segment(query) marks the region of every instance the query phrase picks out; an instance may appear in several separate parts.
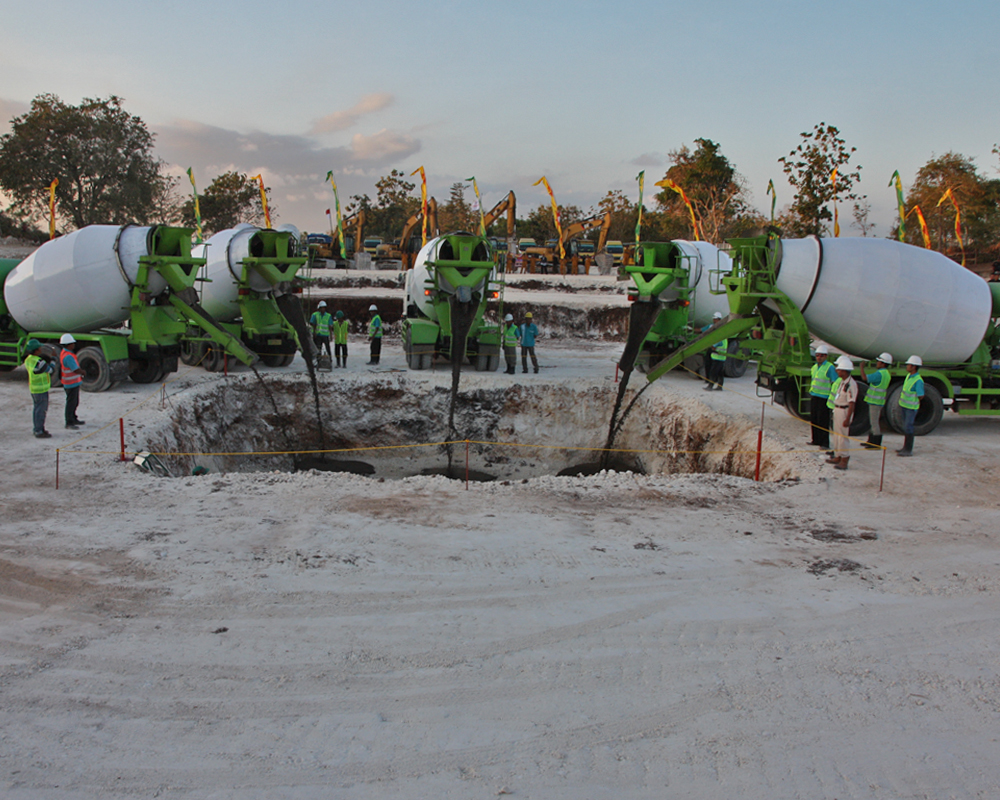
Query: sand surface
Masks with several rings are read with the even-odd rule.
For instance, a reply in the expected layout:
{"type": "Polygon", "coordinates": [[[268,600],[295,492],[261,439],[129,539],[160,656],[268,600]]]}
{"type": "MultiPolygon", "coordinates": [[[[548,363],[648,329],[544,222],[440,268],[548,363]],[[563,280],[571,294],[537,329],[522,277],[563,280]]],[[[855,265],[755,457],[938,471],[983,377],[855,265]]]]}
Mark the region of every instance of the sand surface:
{"type": "MultiPolygon", "coordinates": [[[[53,390],[49,440],[33,439],[26,373],[1,373],[4,514],[0,528],[0,794],[5,798],[493,798],[990,798],[1000,796],[1000,503],[996,478],[1000,420],[948,417],[933,435],[917,439],[914,459],[887,458],[883,492],[879,492],[881,454],[856,453],[847,472],[835,472],[805,446],[807,426],[764,404],[764,449],[798,479],[759,483],[726,475],[618,474],[470,484],[430,476],[391,480],[321,472],[225,474],[165,479],[117,461],[118,418],[124,416],[130,452],[163,434],[181,406],[197,407],[208,390],[247,378],[188,371],[160,389],[127,384],[80,401],[89,439],[61,428],[62,390],[53,390]],[[54,490],[56,449],[60,447],[60,490],[54,490]]],[[[542,341],[540,375],[468,374],[468,386],[587,386],[611,408],[618,345],[542,341]]],[[[671,374],[646,393],[704,420],[731,420],[753,434],[762,414],[750,374],[710,394],[688,375],[671,374]]],[[[379,371],[362,367],[364,343],[352,340],[353,367],[320,377],[325,384],[387,380],[450,383],[447,367],[417,376],[403,372],[403,355],[390,339],[379,371]]],[[[569,418],[543,407],[550,435],[569,418]]]]}

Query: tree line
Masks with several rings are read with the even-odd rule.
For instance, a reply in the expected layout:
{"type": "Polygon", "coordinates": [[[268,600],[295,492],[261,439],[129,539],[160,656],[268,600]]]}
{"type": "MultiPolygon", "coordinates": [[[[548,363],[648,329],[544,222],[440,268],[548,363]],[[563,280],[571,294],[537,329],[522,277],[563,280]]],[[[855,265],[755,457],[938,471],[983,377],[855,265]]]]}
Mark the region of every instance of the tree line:
{"type": "MultiPolygon", "coordinates": [[[[85,99],[77,106],[67,104],[51,93],[35,97],[28,112],[11,120],[11,131],[0,138],[0,185],[11,201],[0,213],[0,233],[42,238],[32,226],[47,218],[51,180],[58,177],[54,190],[61,220],[75,229],[91,224],[160,223],[195,226],[194,198],[181,198],[178,178],[168,175],[165,163],[153,154],[154,135],[140,118],[126,112],[121,98],[85,99]]],[[[669,165],[659,182],[651,175],[643,204],[642,239],[649,241],[701,238],[718,243],[730,237],[753,234],[773,225],[788,236],[831,235],[835,225],[868,236],[874,231],[867,197],[857,192],[862,167],[855,163],[856,148],[848,146],[837,127],[822,122],[800,135],[796,147],[776,161],[795,193],[790,203],[765,214],[753,206],[747,182],[715,141],[703,137],[668,153],[669,165]]],[[[995,255],[1000,243],[1000,180],[982,175],[971,158],[950,152],[932,158],[918,171],[905,196],[905,214],[922,214],[932,248],[953,254],[958,247],[954,204],[940,201],[949,188],[961,214],[962,245],[968,250],[995,255]]],[[[344,215],[365,210],[367,232],[390,240],[400,236],[406,223],[422,207],[416,183],[395,168],[375,182],[375,198],[355,194],[344,204],[344,215]]],[[[258,184],[246,174],[228,171],[218,176],[198,195],[202,227],[206,235],[245,222],[261,224],[264,215],[258,184]]],[[[633,239],[640,204],[620,190],[611,190],[588,211],[574,205],[559,206],[562,226],[593,216],[610,215],[609,240],[633,239]]],[[[440,229],[479,231],[479,211],[467,195],[471,184],[459,181],[450,187],[449,197],[437,208],[440,229]]],[[[519,236],[543,241],[557,236],[550,205],[542,203],[517,220],[519,236]]],[[[905,241],[923,245],[923,231],[911,221],[905,225],[905,241]]],[[[502,238],[506,233],[506,220],[501,218],[488,233],[502,238]]],[[[272,220],[277,211],[268,198],[272,220]]]]}

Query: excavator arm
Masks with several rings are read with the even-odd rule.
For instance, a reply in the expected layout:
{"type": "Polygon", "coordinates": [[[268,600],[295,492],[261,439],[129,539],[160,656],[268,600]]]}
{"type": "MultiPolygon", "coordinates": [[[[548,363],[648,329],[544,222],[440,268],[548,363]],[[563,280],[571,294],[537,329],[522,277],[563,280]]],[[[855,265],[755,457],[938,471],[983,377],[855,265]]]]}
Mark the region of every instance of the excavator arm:
{"type": "Polygon", "coordinates": [[[507,215],[507,239],[515,239],[516,213],[516,199],[513,191],[510,191],[507,196],[493,207],[484,217],[483,221],[484,227],[488,230],[491,225],[506,211],[507,215]]]}
{"type": "Polygon", "coordinates": [[[562,242],[564,246],[571,240],[599,226],[601,227],[600,236],[597,251],[599,252],[604,249],[611,222],[611,212],[601,215],[597,215],[593,217],[579,221],[568,226],[563,230],[562,242]]]}

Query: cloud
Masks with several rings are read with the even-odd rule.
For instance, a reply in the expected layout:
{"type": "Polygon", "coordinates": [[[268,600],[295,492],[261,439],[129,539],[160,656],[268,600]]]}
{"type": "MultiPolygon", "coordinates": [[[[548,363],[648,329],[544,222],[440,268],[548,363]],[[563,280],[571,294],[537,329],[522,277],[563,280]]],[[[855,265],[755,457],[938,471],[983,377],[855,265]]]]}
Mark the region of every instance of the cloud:
{"type": "Polygon", "coordinates": [[[361,134],[356,134],[352,137],[351,146],[351,152],[356,160],[364,162],[376,162],[381,163],[401,160],[417,152],[420,148],[420,142],[409,135],[392,132],[384,129],[371,136],[365,136],[361,134]]]}
{"type": "Polygon", "coordinates": [[[341,131],[355,126],[362,116],[376,112],[390,106],[394,101],[393,96],[386,92],[367,94],[352,108],[327,115],[315,121],[309,133],[315,135],[341,131]]]}
{"type": "Polygon", "coordinates": [[[21,115],[30,110],[30,106],[22,102],[0,98],[0,134],[8,133],[11,129],[10,122],[13,118],[21,115]]]}
{"type": "Polygon", "coordinates": [[[661,155],[654,153],[645,153],[633,159],[629,163],[636,166],[643,167],[655,167],[664,165],[664,161],[661,155]]]}

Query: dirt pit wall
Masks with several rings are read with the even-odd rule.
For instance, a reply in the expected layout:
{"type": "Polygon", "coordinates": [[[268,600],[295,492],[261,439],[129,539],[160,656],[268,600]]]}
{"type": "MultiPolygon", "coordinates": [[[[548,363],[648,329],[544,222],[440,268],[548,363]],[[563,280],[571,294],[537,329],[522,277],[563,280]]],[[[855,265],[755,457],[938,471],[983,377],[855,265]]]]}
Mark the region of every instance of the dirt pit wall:
{"type": "MultiPolygon", "coordinates": [[[[463,382],[455,412],[459,443],[445,446],[450,398],[449,387],[400,375],[351,378],[322,386],[320,408],[326,440],[321,441],[309,381],[293,376],[268,379],[268,392],[250,376],[233,376],[224,383],[202,389],[178,402],[168,424],[148,436],[147,449],[160,454],[174,475],[188,474],[198,465],[215,472],[292,471],[329,460],[319,468],[338,471],[336,462],[370,465],[362,471],[377,478],[392,479],[433,472],[449,464],[449,446],[453,470],[464,471],[468,454],[468,468],[484,479],[516,480],[551,474],[600,461],[614,398],[607,386],[558,383],[498,387],[476,378],[463,382]]],[[[711,473],[753,478],[756,464],[757,430],[749,419],[716,414],[697,401],[662,394],[641,397],[614,444],[613,467],[651,474],[711,473]]],[[[761,461],[761,480],[773,481],[799,477],[801,464],[795,454],[764,452],[761,461]]]]}

